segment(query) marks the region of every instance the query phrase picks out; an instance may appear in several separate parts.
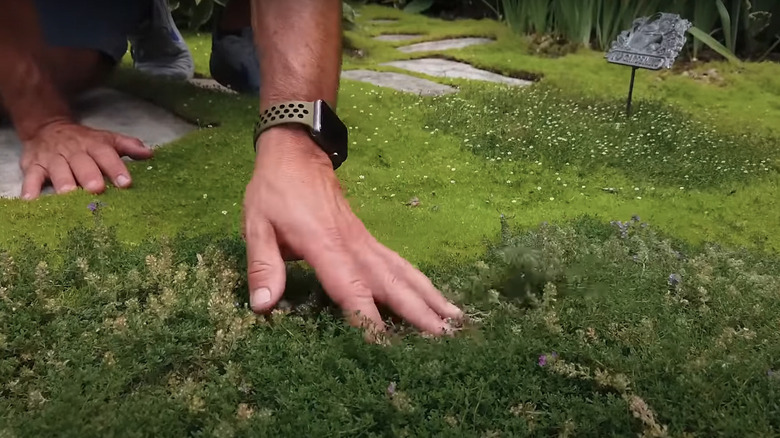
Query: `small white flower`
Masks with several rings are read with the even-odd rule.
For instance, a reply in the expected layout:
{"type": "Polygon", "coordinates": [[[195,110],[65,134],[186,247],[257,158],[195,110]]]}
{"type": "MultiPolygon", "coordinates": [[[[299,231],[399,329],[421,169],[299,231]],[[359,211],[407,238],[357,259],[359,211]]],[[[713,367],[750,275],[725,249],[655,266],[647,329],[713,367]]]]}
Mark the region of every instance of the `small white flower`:
{"type": "Polygon", "coordinates": [[[226,215],[227,213],[226,209],[225,211],[224,209],[222,212],[223,215],[226,215]]]}
{"type": "Polygon", "coordinates": [[[360,175],[359,178],[359,179],[364,180],[365,178],[365,176],[364,175],[360,175]]]}
{"type": "Polygon", "coordinates": [[[391,194],[390,196],[391,198],[396,196],[394,195],[396,194],[391,194]]]}
{"type": "Polygon", "coordinates": [[[205,193],[203,195],[203,199],[206,199],[208,195],[205,193]]]}
{"type": "Polygon", "coordinates": [[[554,197],[550,197],[550,201],[554,201],[554,197]]]}
{"type": "Polygon", "coordinates": [[[543,187],[539,186],[538,185],[537,190],[542,190],[542,188],[543,187]]]}
{"type": "Polygon", "coordinates": [[[514,203],[517,203],[517,200],[513,200],[510,202],[514,203]]]}
{"type": "Polygon", "coordinates": [[[152,170],[153,168],[153,166],[149,166],[148,165],[147,170],[152,170]]]}
{"type": "Polygon", "coordinates": [[[455,180],[453,180],[449,181],[453,184],[455,183],[455,180]]]}

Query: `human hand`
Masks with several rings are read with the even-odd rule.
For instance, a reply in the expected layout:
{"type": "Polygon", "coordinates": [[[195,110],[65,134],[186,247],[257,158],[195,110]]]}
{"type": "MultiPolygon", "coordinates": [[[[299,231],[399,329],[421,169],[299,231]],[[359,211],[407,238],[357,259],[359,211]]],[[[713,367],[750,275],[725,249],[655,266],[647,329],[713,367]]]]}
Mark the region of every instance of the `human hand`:
{"type": "Polygon", "coordinates": [[[303,259],[311,265],[327,293],[342,309],[351,325],[366,328],[368,337],[386,329],[375,303],[383,304],[424,332],[435,335],[451,333],[452,328],[445,319],[460,319],[463,315],[460,309],[446,300],[425,275],[400,256],[377,241],[353,212],[343,194],[329,158],[309,137],[303,129],[290,126],[279,126],[265,131],[257,141],[258,152],[253,176],[247,187],[244,202],[244,237],[247,243],[248,275],[251,308],[258,313],[270,310],[280,299],[285,289],[286,275],[284,260],[303,259]]]}
{"type": "Polygon", "coordinates": [[[47,124],[40,128],[29,138],[22,138],[24,147],[20,163],[24,176],[21,197],[28,200],[37,198],[46,180],[50,180],[57,193],[65,193],[73,190],[80,186],[92,193],[102,193],[105,189],[104,175],[110,178],[114,185],[121,188],[130,187],[132,179],[120,156],[128,156],[134,159],[149,159],[154,153],[138,139],[107,131],[98,130],[67,121],[58,121],[47,124]]]}

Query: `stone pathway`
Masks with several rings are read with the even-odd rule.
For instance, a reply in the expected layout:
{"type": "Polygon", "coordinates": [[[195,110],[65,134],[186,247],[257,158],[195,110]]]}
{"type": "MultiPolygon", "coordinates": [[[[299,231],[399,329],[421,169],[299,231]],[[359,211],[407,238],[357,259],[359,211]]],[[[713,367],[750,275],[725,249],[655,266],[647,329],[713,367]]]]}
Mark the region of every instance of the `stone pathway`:
{"type": "Polygon", "coordinates": [[[376,36],[372,39],[379,41],[387,42],[404,41],[408,40],[415,39],[422,37],[424,35],[418,34],[381,34],[383,35],[376,36]]]}
{"type": "MultiPolygon", "coordinates": [[[[415,59],[389,62],[380,65],[388,66],[436,77],[453,78],[484,81],[505,84],[515,86],[527,86],[533,82],[509,77],[476,68],[466,63],[436,58],[415,59]]],[[[366,70],[347,70],[342,72],[342,78],[366,82],[379,86],[387,87],[400,91],[410,92],[424,96],[433,96],[458,92],[455,88],[424,79],[400,73],[378,72],[366,70]]],[[[471,46],[491,43],[496,40],[489,38],[465,37],[422,42],[399,47],[396,49],[403,53],[430,52],[460,49],[471,46]]],[[[377,41],[391,42],[404,41],[419,38],[423,36],[418,34],[396,34],[390,33],[373,37],[377,41]]],[[[371,24],[383,24],[397,20],[370,20],[371,24]]]]}
{"type": "Polygon", "coordinates": [[[532,85],[531,81],[523,80],[504,76],[484,70],[478,69],[466,63],[459,62],[435,58],[423,58],[421,59],[407,60],[388,62],[380,65],[386,66],[390,66],[433,76],[439,77],[465,79],[486,81],[516,86],[523,86],[532,85]]]}
{"type": "Polygon", "coordinates": [[[405,53],[421,52],[426,51],[439,51],[455,49],[459,49],[474,45],[478,45],[490,43],[494,41],[493,39],[485,38],[451,38],[453,39],[448,39],[433,41],[423,42],[406,46],[399,47],[398,50],[405,53]]]}
{"type": "MultiPolygon", "coordinates": [[[[80,118],[82,124],[93,128],[107,130],[138,138],[151,148],[174,141],[197,128],[163,109],[145,101],[111,89],[97,89],[83,96],[74,110],[80,118]]],[[[22,187],[23,177],[19,164],[22,146],[11,124],[2,124],[0,128],[0,197],[9,198],[18,198],[22,187]]],[[[48,185],[43,193],[53,193],[53,189],[48,185]]]]}
{"type": "Polygon", "coordinates": [[[428,80],[394,72],[382,72],[367,70],[347,70],[342,73],[341,77],[348,79],[366,82],[379,86],[389,87],[399,91],[414,93],[423,96],[435,96],[458,92],[455,88],[428,80]]]}
{"type": "Polygon", "coordinates": [[[189,84],[190,83],[201,88],[207,89],[224,92],[232,94],[237,94],[237,92],[220,84],[213,79],[209,78],[194,78],[189,80],[189,84]]]}

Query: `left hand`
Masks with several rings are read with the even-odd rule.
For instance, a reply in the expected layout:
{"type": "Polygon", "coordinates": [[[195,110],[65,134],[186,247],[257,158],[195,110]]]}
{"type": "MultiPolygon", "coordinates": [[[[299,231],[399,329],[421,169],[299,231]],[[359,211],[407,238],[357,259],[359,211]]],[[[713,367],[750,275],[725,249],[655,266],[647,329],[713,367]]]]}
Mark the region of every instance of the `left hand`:
{"type": "Polygon", "coordinates": [[[253,176],[246,189],[244,204],[244,235],[247,245],[250,304],[255,312],[264,312],[273,308],[284,292],[286,280],[285,259],[303,259],[313,267],[326,292],[345,312],[350,324],[368,328],[370,338],[373,332],[386,330],[376,304],[382,303],[423,331],[435,335],[451,333],[453,329],[445,319],[462,319],[462,311],[446,300],[425,275],[400,256],[377,241],[353,212],[343,194],[329,158],[313,141],[304,130],[296,127],[280,126],[265,131],[258,140],[258,152],[253,176]]]}

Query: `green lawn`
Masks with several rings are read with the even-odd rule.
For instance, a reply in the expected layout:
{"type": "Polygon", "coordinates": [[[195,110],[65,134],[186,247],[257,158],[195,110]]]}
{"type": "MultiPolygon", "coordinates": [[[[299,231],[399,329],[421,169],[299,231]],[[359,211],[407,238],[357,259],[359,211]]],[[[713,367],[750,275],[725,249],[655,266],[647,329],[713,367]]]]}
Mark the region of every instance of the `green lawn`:
{"type": "MultiPolygon", "coordinates": [[[[0,200],[0,257],[0,437],[63,434],[71,436],[143,435],[254,436],[258,435],[369,436],[661,435],[666,427],[672,436],[773,435],[780,433],[780,229],[778,143],[780,68],[777,64],[702,64],[697,71],[716,69],[724,82],[711,85],[673,72],[638,72],[636,114],[628,121],[623,114],[629,69],[607,64],[602,54],[584,51],[555,60],[527,54],[527,42],[492,20],[444,22],[379,7],[365,7],[348,38],[366,54],[361,58],[345,56],[344,68],[379,68],[380,62],[411,57],[369,37],[383,31],[424,33],[422,40],[461,35],[495,37],[497,42],[446,53],[450,57],[507,74],[542,76],[541,82],[525,90],[458,80],[435,80],[461,88],[458,94],[428,99],[343,80],[337,110],[350,128],[350,159],[338,172],[353,206],[373,234],[426,271],[447,294],[467,308],[473,321],[453,340],[423,340],[401,325],[391,347],[367,345],[335,316],[309,271],[298,265],[290,266],[292,311],[257,318],[247,309],[243,244],[238,234],[242,196],[252,168],[251,131],[257,100],[143,79],[128,70],[118,75],[114,85],[160,103],[203,128],[159,150],[154,160],[130,164],[135,183],[130,191],[109,190],[98,198],[81,192],[32,201],[0,200]],[[370,18],[399,16],[397,24],[368,25],[370,18]],[[97,199],[106,204],[94,215],[86,206],[97,199]]],[[[208,74],[208,35],[189,35],[199,73],[208,74]]]]}

